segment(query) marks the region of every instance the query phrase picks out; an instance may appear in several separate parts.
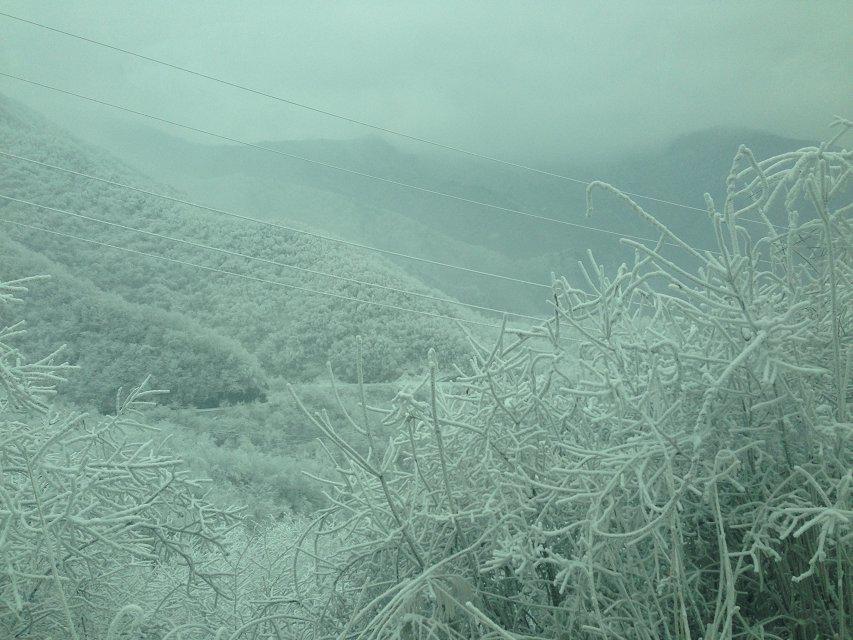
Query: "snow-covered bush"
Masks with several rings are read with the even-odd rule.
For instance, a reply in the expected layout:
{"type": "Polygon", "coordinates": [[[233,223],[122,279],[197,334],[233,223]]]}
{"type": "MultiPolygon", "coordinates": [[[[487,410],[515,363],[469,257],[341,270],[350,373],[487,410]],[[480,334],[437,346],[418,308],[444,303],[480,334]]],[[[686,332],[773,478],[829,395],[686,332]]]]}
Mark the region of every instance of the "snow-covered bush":
{"type": "Polygon", "coordinates": [[[708,235],[716,239],[716,252],[695,250],[627,196],[601,181],[589,185],[588,204],[602,190],[620,199],[660,235],[657,247],[625,240],[636,249],[636,260],[608,277],[589,255],[582,288],[554,279],[554,319],[534,331],[504,331],[492,347],[476,342],[469,367],[449,385],[438,380],[435,354],[420,387],[401,393],[380,420],[399,434],[386,445],[374,437],[369,412],[351,418],[372,448],[365,456],[339,435],[322,415],[312,416],[317,426],[337,444],[340,477],[326,481],[333,507],[318,520],[316,536],[345,532],[350,542],[337,558],[326,558],[317,566],[336,586],[317,612],[317,619],[337,626],[339,638],[666,639],[850,638],[851,567],[851,424],[847,404],[851,363],[850,321],[853,236],[849,222],[851,157],[834,146],[851,125],[840,120],[841,134],[827,144],[759,161],[743,146],[735,157],[721,206],[708,199],[708,235]]]}
{"type": "MultiPolygon", "coordinates": [[[[186,590],[218,590],[220,577],[208,570],[204,559],[236,520],[233,514],[212,509],[203,501],[200,484],[188,477],[180,459],[137,437],[145,431],[138,412],[152,393],[140,387],[117,399],[115,416],[94,417],[55,408],[51,398],[53,389],[70,367],[56,363],[58,352],[34,363],[25,363],[13,345],[15,335],[24,330],[21,323],[5,324],[5,308],[0,336],[0,637],[111,638],[150,621],[148,613],[123,598],[126,575],[133,571],[154,575],[165,567],[180,577],[186,590]]],[[[0,302],[4,308],[18,300],[27,280],[0,283],[0,302]]]]}
{"type": "MultiPolygon", "coordinates": [[[[320,557],[294,556],[293,549],[308,524],[296,516],[251,529],[242,526],[236,510],[213,509],[204,498],[208,490],[189,476],[187,465],[147,423],[140,410],[156,392],[138,388],[116,398],[117,413],[110,416],[92,416],[61,408],[54,398],[54,388],[73,368],[59,361],[60,350],[36,362],[28,363],[13,345],[24,329],[11,312],[33,278],[0,283],[0,638],[98,640],[208,640],[262,639],[292,637],[318,627],[310,616],[317,594],[329,591],[315,567],[320,557]],[[294,597],[295,587],[304,601],[294,597]]],[[[316,554],[331,554],[332,538],[315,548],[316,554]]]]}

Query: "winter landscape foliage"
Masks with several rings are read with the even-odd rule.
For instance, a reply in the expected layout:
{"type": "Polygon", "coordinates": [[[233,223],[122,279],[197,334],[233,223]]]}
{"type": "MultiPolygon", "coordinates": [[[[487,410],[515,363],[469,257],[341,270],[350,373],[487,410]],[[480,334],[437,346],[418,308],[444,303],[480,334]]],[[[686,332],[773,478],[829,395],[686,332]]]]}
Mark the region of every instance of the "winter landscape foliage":
{"type": "MultiPolygon", "coordinates": [[[[636,252],[634,262],[609,273],[589,254],[579,283],[554,277],[552,319],[523,331],[505,325],[495,343],[471,334],[468,363],[444,367],[442,349],[430,350],[424,377],[400,390],[391,405],[344,407],[345,431],[324,412],[305,412],[328,445],[328,476],[311,480],[325,486],[328,502],[313,514],[244,526],[235,511],[213,507],[178,455],[152,433],[143,410],[153,394],[142,386],[116,397],[113,416],[85,415],[57,401],[51,392],[62,378],[75,376],[59,354],[25,360],[16,344],[25,328],[16,320],[16,304],[42,283],[18,279],[2,285],[0,303],[0,635],[13,638],[278,639],[288,638],[693,639],[847,638],[851,605],[851,423],[846,398],[850,390],[853,231],[849,225],[851,154],[838,148],[851,123],[839,120],[837,136],[825,144],[759,160],[744,146],[737,151],[720,203],[708,198],[707,233],[716,240],[715,252],[695,249],[624,193],[600,181],[587,189],[588,211],[594,220],[596,199],[609,193],[660,238],[656,246],[623,239],[636,252]],[[747,232],[746,220],[759,220],[761,232],[747,232]]],[[[364,381],[365,348],[351,335],[348,377],[364,381]]]]}

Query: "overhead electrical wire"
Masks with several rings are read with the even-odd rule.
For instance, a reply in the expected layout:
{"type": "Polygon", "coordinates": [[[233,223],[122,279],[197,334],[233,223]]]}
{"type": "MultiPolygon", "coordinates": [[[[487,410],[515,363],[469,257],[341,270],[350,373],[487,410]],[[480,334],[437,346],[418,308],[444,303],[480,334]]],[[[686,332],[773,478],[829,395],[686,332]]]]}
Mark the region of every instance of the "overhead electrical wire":
{"type": "MultiPolygon", "coordinates": [[[[413,188],[449,197],[542,219],[588,230],[600,232],[619,237],[648,242],[657,242],[651,238],[622,233],[539,216],[515,210],[469,200],[451,195],[401,183],[388,179],[285,153],[278,150],[257,145],[179,123],[87,96],[27,79],[22,77],[0,72],[0,76],[6,77],[51,90],[176,126],[251,147],[360,175],[384,181],[389,181],[400,186],[413,188]]],[[[380,249],[311,232],[304,231],[207,206],[135,187],[6,152],[0,151],[0,155],[24,161],[153,196],[162,198],[208,211],[222,214],[336,242],[423,262],[538,287],[550,289],[549,285],[458,266],[387,250],[380,249]]],[[[523,317],[524,315],[464,303],[441,300],[447,302],[523,317]]],[[[677,243],[665,242],[663,244],[678,247],[677,243]]],[[[705,250],[713,254],[720,254],[716,251],[705,250]]],[[[532,319],[541,320],[532,316],[525,316],[532,319]]],[[[44,206],[33,203],[27,203],[36,206],[44,206]]],[[[364,285],[371,286],[369,282],[364,285]]]]}
{"type": "MultiPolygon", "coordinates": [[[[5,72],[0,72],[0,76],[5,77],[104,106],[204,135],[256,150],[268,152],[276,155],[399,187],[494,210],[505,214],[522,216],[538,221],[598,232],[619,237],[628,237],[635,240],[650,242],[656,242],[654,238],[624,234],[611,230],[599,228],[540,215],[518,209],[471,199],[373,174],[296,154],[260,144],[254,143],[133,109],[128,107],[64,89],[5,72]]],[[[675,243],[665,243],[678,247],[675,243]]]]}
{"type": "MultiPolygon", "coordinates": [[[[0,156],[21,161],[121,188],[206,211],[265,226],[358,248],[458,270],[484,276],[550,290],[552,286],[544,284],[504,275],[487,272],[375,247],[299,229],[278,223],[263,220],[148,190],[22,156],[0,150],[0,156]]],[[[471,307],[479,310],[507,314],[534,320],[542,320],[536,317],[483,306],[419,294],[405,290],[399,290],[400,292],[453,304],[471,307]]],[[[333,278],[348,280],[368,286],[386,287],[353,279],[291,266],[290,268],[306,271],[333,278]]],[[[21,200],[22,203],[43,207],[43,205],[21,200]]],[[[639,306],[651,306],[641,302],[639,306]]],[[[0,196],[9,199],[14,199],[7,196],[0,196]]],[[[140,233],[149,233],[139,229],[140,233]]]]}
{"type": "MultiPolygon", "coordinates": [[[[372,174],[301,156],[263,145],[253,143],[150,114],[127,107],[58,87],[0,71],[0,77],[5,77],[128,113],[239,145],[327,168],[397,186],[470,204],[481,206],[507,214],[521,216],[536,220],[623,238],[628,238],[643,242],[657,243],[656,239],[644,236],[633,235],[539,215],[517,209],[470,199],[372,174]]],[[[682,248],[676,243],[666,241],[665,245],[682,248]]],[[[719,253],[709,250],[712,253],[719,253]]]]}
{"type": "MultiPolygon", "coordinates": [[[[413,190],[503,212],[533,219],[646,242],[657,242],[652,238],[632,235],[553,218],[491,203],[479,201],[306,157],[242,140],[157,116],[12,74],[0,72],[0,76],[5,77],[225,141],[323,167],[413,190]]],[[[126,49],[1,11],[2,16],[247,92],[391,135],[480,159],[587,186],[592,182],[544,170],[399,131],[350,117],[126,49]]],[[[98,223],[115,227],[202,249],[362,285],[427,299],[438,302],[542,322],[542,318],[420,293],[300,267],[152,232],[0,194],[0,198],[98,223]]],[[[343,240],[249,217],[158,193],[9,153],[0,151],[1,155],[204,210],[334,242],[421,262],[548,289],[549,285],[477,270],[343,240]]],[[[495,328],[500,325],[470,320],[322,291],[215,268],[110,244],[0,218],[0,222],[169,262],[315,294],[470,324],[495,328]]],[[[634,192],[622,191],[625,195],[707,214],[705,209],[634,192]]],[[[744,217],[744,221],[761,223],[744,217]]],[[[785,230],[784,225],[772,225],[785,230]]],[[[679,246],[674,243],[664,242],[668,245],[679,246]]]]}
{"type": "MultiPolygon", "coordinates": [[[[318,290],[223,269],[212,267],[174,258],[163,256],[82,237],[67,233],[27,224],[11,220],[0,218],[0,223],[10,224],[18,227],[41,232],[99,246],[176,264],[195,268],[209,272],[226,275],[252,281],[300,291],[311,294],[329,297],[356,303],[380,307],[450,321],[501,330],[503,325],[450,316],[381,302],[365,300],[332,292],[318,290]]],[[[580,339],[567,336],[559,336],[560,341],[581,342],[580,339]]]]}
{"type": "MultiPolygon", "coordinates": [[[[262,220],[147,190],[21,156],[0,150],[0,156],[23,161],[132,191],[235,218],[295,233],[356,247],[416,260],[486,276],[492,277],[551,290],[552,286],[502,275],[485,272],[364,245],[298,229],[277,223],[262,220]]],[[[287,264],[189,241],[175,239],[152,232],[63,210],[33,202],[0,194],[0,198],[48,210],[145,234],[237,256],[326,277],[348,281],[362,285],[388,290],[445,303],[537,321],[545,321],[538,317],[480,305],[410,291],[287,264]]],[[[642,306],[652,306],[645,303],[638,303],[642,306]]]]}
{"type": "MultiPolygon", "coordinates": [[[[374,251],[484,276],[505,280],[551,290],[553,286],[508,276],[473,269],[365,245],[295,228],[278,223],[258,219],[133,186],[7,152],[0,149],[0,156],[22,161],[88,179],[206,211],[265,226],[358,248],[374,251]]],[[[241,254],[235,254],[250,259],[255,259],[272,264],[332,278],[350,281],[367,286],[377,287],[447,303],[464,306],[479,310],[511,315],[537,321],[544,321],[542,318],[474,304],[418,293],[304,268],[241,254]]],[[[66,212],[44,205],[0,194],[2,198],[83,218],[155,236],[159,234],[70,212],[66,212]]],[[[227,250],[211,247],[212,250],[227,252],[227,250]]],[[[652,306],[645,303],[638,303],[642,306],[652,306]]],[[[180,241],[194,244],[188,241],[180,241]]]]}
{"type": "MultiPolygon", "coordinates": [[[[325,296],[360,304],[371,305],[440,319],[486,327],[500,329],[501,325],[445,315],[421,310],[408,308],[381,302],[365,300],[332,292],[318,290],[223,269],[208,266],[112,244],[78,236],[71,234],[1,218],[0,223],[10,224],[23,228],[100,246],[185,266],[193,267],[210,272],[223,274],[257,282],[269,284],[300,291],[311,294],[325,296]]],[[[562,339],[575,340],[567,337],[562,339]]]]}
{"type": "Polygon", "coordinates": [[[543,318],[451,299],[361,280],[302,267],[226,249],[175,237],[106,220],[6,195],[0,194],[2,199],[63,215],[152,237],[230,256],[258,262],[324,277],[420,298],[451,305],[462,306],[480,311],[521,318],[538,322],[546,322],[543,318]]]}
{"type": "MultiPolygon", "coordinates": [[[[433,146],[437,148],[563,180],[587,186],[592,181],[575,178],[477,152],[374,124],[266,91],[199,71],[108,43],[0,11],[0,16],[21,22],[114,51],[243,91],[353,124],[365,127],[404,139],[433,146]]],[[[627,195],[702,213],[707,213],[706,209],[642,194],[624,191],[627,195]]]]}
{"type": "Polygon", "coordinates": [[[36,165],[121,188],[213,213],[286,231],[348,246],[423,263],[516,283],[551,290],[550,285],[505,275],[493,273],[377,247],[305,230],[274,222],[263,220],[156,192],[48,163],[6,152],[0,149],[0,156],[23,161],[36,165]]]}

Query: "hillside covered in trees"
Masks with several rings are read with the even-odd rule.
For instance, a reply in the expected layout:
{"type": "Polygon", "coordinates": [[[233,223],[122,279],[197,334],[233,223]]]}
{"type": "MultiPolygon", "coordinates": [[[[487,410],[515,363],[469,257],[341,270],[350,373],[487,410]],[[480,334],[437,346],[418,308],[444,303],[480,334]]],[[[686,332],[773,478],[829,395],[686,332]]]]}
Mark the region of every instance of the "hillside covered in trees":
{"type": "MultiPolygon", "coordinates": [[[[631,252],[620,248],[612,232],[651,238],[647,226],[626,213],[616,198],[601,197],[594,220],[587,220],[583,208],[584,184],[547,175],[539,175],[480,160],[405,148],[373,135],[351,140],[269,140],[260,143],[268,152],[199,136],[191,141],[176,132],[156,129],[144,117],[123,123],[104,110],[96,125],[87,127],[86,134],[138,168],[168,183],[177,180],[196,201],[268,219],[317,227],[335,235],[393,250],[547,283],[552,271],[578,277],[577,257],[590,248],[609,269],[631,258],[631,252]],[[323,162],[444,193],[451,197],[430,195],[318,165],[323,162]],[[576,226],[530,220],[512,210],[570,223],[576,226]],[[605,234],[586,227],[605,229],[605,234]]],[[[542,167],[559,176],[603,180],[668,202],[653,203],[660,221],[697,247],[712,248],[701,223],[704,213],[702,194],[708,189],[716,199],[725,191],[716,183],[730,168],[732,150],[745,143],[759,156],[772,156],[813,143],[755,130],[719,127],[683,135],[651,148],[615,158],[550,158],[542,167]]],[[[546,291],[531,287],[389,256],[410,273],[463,300],[520,312],[548,312],[546,291]]],[[[749,221],[743,222],[752,230],[759,230],[749,221]]]]}
{"type": "MultiPolygon", "coordinates": [[[[382,258],[313,238],[225,217],[6,157],[0,158],[0,194],[105,221],[112,226],[0,198],[0,212],[4,219],[96,241],[92,244],[8,224],[3,225],[4,268],[23,274],[36,253],[51,261],[85,290],[77,300],[97,315],[99,306],[115,323],[104,317],[96,330],[65,331],[75,320],[67,313],[63,325],[44,320],[43,340],[54,330],[57,343],[67,342],[74,357],[87,352],[116,353],[114,346],[127,341],[134,322],[120,320],[113,309],[121,302],[124,314],[146,315],[151,325],[170,324],[170,333],[129,341],[127,349],[154,350],[137,362],[149,368],[155,385],[171,388],[178,401],[208,403],[257,397],[261,392],[263,376],[282,376],[291,381],[309,381],[322,372],[330,359],[348,380],[355,380],[355,336],[365,335],[364,377],[368,382],[393,380],[420,362],[426,349],[436,347],[457,361],[464,353],[464,334],[452,321],[431,318],[429,313],[483,321],[468,310],[430,299],[447,297],[427,287],[382,258]],[[175,367],[215,378],[219,373],[205,370],[204,349],[220,350],[219,358],[238,358],[242,374],[203,393],[194,387],[201,382],[168,370],[175,367]],[[119,251],[103,245],[114,245],[278,283],[251,281],[119,251]],[[167,236],[224,249],[225,254],[178,244],[152,234],[167,236]],[[395,289],[415,291],[431,298],[417,297],[365,285],[370,282],[395,289]],[[177,337],[178,327],[199,328],[196,336],[177,337]],[[424,312],[420,315],[389,308],[397,306],[424,312]],[[376,302],[386,306],[357,303],[343,298],[376,302]],[[170,364],[153,353],[169,353],[170,364]],[[309,290],[327,292],[339,297],[320,296],[309,290]],[[267,261],[252,261],[235,253],[267,261]],[[141,229],[150,235],[125,228],[141,229]]],[[[145,178],[101,151],[76,140],[20,104],[0,98],[0,140],[4,152],[176,197],[181,194],[145,178]]],[[[51,305],[50,294],[36,295],[27,304],[34,306],[29,316],[47,318],[63,312],[51,305]]],[[[93,381],[93,390],[75,396],[103,402],[103,385],[93,381]]]]}
{"type": "Polygon", "coordinates": [[[51,353],[60,343],[65,345],[61,356],[86,371],[85,375],[73,376],[59,388],[63,398],[83,405],[93,404],[100,410],[115,410],[115,392],[120,388],[129,389],[155,372],[158,387],[172,391],[164,400],[174,405],[206,407],[227,403],[250,402],[264,397],[268,386],[267,377],[254,356],[250,355],[239,343],[192,321],[185,315],[153,306],[128,302],[117,294],[99,289],[81,275],[72,276],[66,268],[5,236],[0,240],[5,278],[16,279],[36,274],[50,274],[47,278],[34,282],[19,315],[27,329],[18,344],[23,353],[33,357],[51,353]]]}

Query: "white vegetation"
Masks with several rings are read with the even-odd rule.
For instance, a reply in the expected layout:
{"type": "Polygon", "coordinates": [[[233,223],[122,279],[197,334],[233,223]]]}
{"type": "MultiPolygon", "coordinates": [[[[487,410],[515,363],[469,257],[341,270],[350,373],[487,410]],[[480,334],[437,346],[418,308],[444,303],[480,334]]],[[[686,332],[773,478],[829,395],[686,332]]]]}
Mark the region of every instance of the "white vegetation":
{"type": "MultiPolygon", "coordinates": [[[[200,484],[188,478],[181,459],[135,437],[142,434],[137,412],[155,392],[136,389],[116,400],[116,415],[97,418],[53,407],[50,401],[51,390],[70,366],[54,363],[57,353],[32,364],[22,364],[20,355],[8,342],[23,328],[17,323],[0,331],[0,425],[0,469],[2,480],[0,490],[0,633],[4,637],[42,637],[48,630],[68,638],[103,637],[98,623],[114,615],[113,630],[125,618],[140,621],[139,607],[125,607],[124,593],[134,567],[150,568],[166,563],[181,575],[188,591],[199,582],[216,589],[214,577],[199,554],[206,546],[217,545],[228,524],[237,522],[233,514],[213,510],[197,497],[200,484]]],[[[26,280],[0,284],[2,303],[17,302],[26,280]]]]}
{"type": "MultiPolygon", "coordinates": [[[[351,544],[325,565],[337,586],[322,617],[341,615],[339,637],[380,638],[625,639],[850,638],[851,447],[847,395],[850,383],[851,231],[847,218],[852,206],[835,204],[849,195],[850,153],[830,151],[830,143],[757,162],[746,147],[737,152],[721,207],[708,200],[710,229],[720,253],[696,252],[623,193],[599,181],[588,188],[590,210],[596,191],[611,191],[661,234],[656,248],[628,241],[636,250],[636,262],[608,278],[589,256],[585,293],[561,279],[554,283],[555,319],[541,331],[552,347],[539,348],[529,334],[505,332],[493,348],[476,344],[469,370],[458,374],[456,391],[441,391],[432,354],[424,401],[413,391],[402,393],[383,419],[399,428],[384,453],[362,457],[319,416],[316,425],[335,441],[344,459],[338,480],[328,481],[334,503],[327,520],[351,533],[351,544]],[[661,253],[677,244],[700,265],[692,273],[661,253]],[[753,240],[740,220],[748,216],[765,222],[763,237],[753,240]],[[568,354],[558,337],[569,329],[583,344],[568,354]],[[787,213],[787,230],[769,222],[780,209],[787,213]],[[812,215],[801,224],[798,210],[812,215]]],[[[361,429],[371,437],[366,415],[361,429]]]]}
{"type": "MultiPolygon", "coordinates": [[[[57,409],[48,393],[65,368],[49,358],[28,366],[12,345],[17,324],[0,331],[0,636],[13,638],[262,639],[304,638],[423,639],[429,638],[686,640],[847,638],[850,633],[851,454],[849,317],[853,295],[853,232],[849,226],[851,157],[829,143],[757,162],[747,148],[740,148],[727,181],[727,197],[719,207],[709,199],[709,233],[716,237],[718,253],[696,252],[625,195],[603,182],[589,185],[589,205],[598,191],[614,193],[661,235],[656,248],[635,243],[636,261],[608,278],[590,255],[584,290],[555,278],[553,321],[527,332],[504,330],[493,347],[472,338],[472,361],[450,387],[438,381],[438,358],[431,351],[428,375],[385,408],[350,417],[370,452],[341,438],[325,415],[310,416],[337,448],[338,477],[325,481],[332,504],[307,528],[293,521],[252,536],[234,528],[235,515],[210,509],[176,457],[142,438],[146,428],[135,411],[150,393],[138,389],[117,402],[117,416],[95,419],[57,409]],[[370,413],[396,428],[397,436],[381,443],[370,413]],[[747,232],[743,218],[757,218],[766,224],[758,241],[747,232]],[[786,229],[772,224],[781,211],[787,215],[786,229]],[[678,267],[685,253],[698,268],[678,267]],[[681,259],[663,255],[678,245],[681,259]]],[[[23,285],[19,282],[0,287],[0,310],[15,300],[23,285]]]]}
{"type": "Polygon", "coordinates": [[[237,510],[215,510],[205,500],[201,483],[189,477],[183,461],[145,424],[140,411],[158,391],[144,391],[142,386],[116,399],[116,415],[95,417],[60,408],[52,401],[53,389],[73,367],[56,363],[60,350],[34,363],[25,363],[12,342],[23,330],[21,322],[5,325],[8,307],[18,302],[32,278],[0,283],[0,619],[0,638],[44,639],[201,638],[234,639],[262,631],[270,638],[282,619],[306,620],[282,610],[296,606],[284,596],[291,590],[289,552],[301,531],[297,521],[280,521],[260,534],[251,536],[238,528],[237,510]]]}

